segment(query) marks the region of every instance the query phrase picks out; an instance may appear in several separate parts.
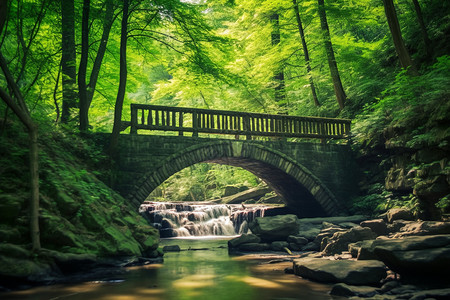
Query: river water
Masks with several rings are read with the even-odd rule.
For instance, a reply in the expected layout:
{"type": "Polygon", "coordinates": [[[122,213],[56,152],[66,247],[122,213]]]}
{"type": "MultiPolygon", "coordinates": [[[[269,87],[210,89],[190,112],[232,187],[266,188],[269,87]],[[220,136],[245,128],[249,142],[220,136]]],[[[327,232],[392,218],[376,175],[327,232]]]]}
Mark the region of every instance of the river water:
{"type": "Polygon", "coordinates": [[[129,300],[133,299],[160,300],[198,300],[202,299],[221,300],[229,299],[233,300],[296,299],[312,300],[327,299],[339,299],[328,295],[331,285],[314,283],[284,272],[284,268],[292,266],[292,262],[268,263],[270,261],[279,261],[289,257],[278,254],[234,256],[228,254],[227,241],[230,237],[203,237],[201,238],[181,238],[163,239],[161,245],[179,245],[183,251],[166,253],[164,257],[164,263],[128,268],[125,274],[102,281],[90,282],[70,285],[59,285],[40,287],[22,291],[0,294],[0,299],[31,299],[35,300],[46,299],[62,299],[79,300],[98,299],[129,300]]]}

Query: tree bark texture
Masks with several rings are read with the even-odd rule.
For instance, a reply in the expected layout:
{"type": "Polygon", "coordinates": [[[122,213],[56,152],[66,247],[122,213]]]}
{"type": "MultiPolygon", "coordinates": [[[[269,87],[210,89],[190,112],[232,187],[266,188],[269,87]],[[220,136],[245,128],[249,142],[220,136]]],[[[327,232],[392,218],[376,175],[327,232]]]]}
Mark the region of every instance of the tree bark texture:
{"type": "Polygon", "coordinates": [[[16,103],[13,99],[7,92],[0,88],[0,98],[10,107],[27,129],[29,137],[30,165],[31,183],[31,194],[29,210],[29,216],[30,232],[33,251],[39,251],[41,247],[40,241],[39,218],[39,187],[38,146],[37,142],[38,134],[38,128],[31,118],[29,111],[25,103],[19,88],[12,76],[7,65],[6,61],[0,52],[0,66],[4,74],[9,87],[18,103],[16,103]]]}
{"type": "Polygon", "coordinates": [[[123,0],[123,14],[121,26],[121,33],[120,56],[120,75],[118,93],[116,98],[114,114],[114,122],[109,151],[111,157],[113,158],[116,156],[118,143],[121,127],[121,119],[125,94],[126,90],[127,74],[127,63],[126,58],[127,38],[128,16],[128,9],[129,4],[128,0],[123,0]]]}
{"type": "Polygon", "coordinates": [[[87,90],[87,105],[89,110],[92,101],[100,71],[103,58],[106,51],[107,41],[108,43],[109,36],[114,19],[114,5],[113,0],[106,0],[106,6],[104,18],[103,23],[103,28],[102,37],[100,43],[93,65],[91,72],[87,90]]]}
{"type": "Polygon", "coordinates": [[[300,15],[298,5],[296,0],[293,0],[294,10],[296,16],[297,24],[299,32],[301,38],[302,46],[304,54],[307,73],[312,95],[314,102],[315,106],[320,106],[317,95],[315,87],[313,78],[311,72],[311,67],[309,53],[307,46],[306,40],[300,15]]]}
{"type": "Polygon", "coordinates": [[[399,23],[394,5],[393,0],[383,0],[383,2],[385,13],[388,23],[392,37],[395,48],[400,62],[401,67],[408,70],[411,75],[419,75],[416,68],[412,61],[408,51],[404,43],[402,36],[401,29],[399,23]]]}
{"type": "Polygon", "coordinates": [[[341,110],[344,108],[346,99],[347,98],[344,90],[342,84],[337,64],[335,57],[330,35],[328,23],[324,4],[324,0],[318,0],[318,9],[321,26],[324,43],[331,75],[335,93],[337,101],[341,110]]]}
{"type": "Polygon", "coordinates": [[[419,25],[421,29],[422,34],[422,38],[424,42],[424,45],[428,58],[431,59],[433,55],[433,52],[430,38],[429,37],[428,33],[424,20],[422,12],[422,10],[418,1],[419,0],[412,0],[416,13],[419,25]]]}
{"type": "MultiPolygon", "coordinates": [[[[286,99],[285,90],[285,81],[283,67],[281,66],[276,72],[273,78],[276,84],[275,87],[275,102],[281,102],[286,99]]],[[[271,42],[274,47],[279,44],[281,40],[280,32],[279,19],[279,14],[273,13],[270,18],[272,25],[271,42]]],[[[280,106],[286,106],[283,102],[280,106]]]]}
{"type": "Polygon", "coordinates": [[[67,123],[70,118],[70,109],[77,107],[76,76],[76,52],[75,43],[74,4],[74,0],[61,0],[62,32],[62,54],[61,58],[62,72],[62,81],[63,99],[61,119],[62,123],[67,123]]]}
{"type": "Polygon", "coordinates": [[[78,79],[79,101],[79,119],[80,121],[79,126],[81,132],[84,132],[88,130],[89,123],[88,114],[87,83],[86,85],[87,65],[88,61],[89,41],[89,22],[90,0],[83,0],[82,25],[82,42],[80,63],[78,73],[78,79]]]}

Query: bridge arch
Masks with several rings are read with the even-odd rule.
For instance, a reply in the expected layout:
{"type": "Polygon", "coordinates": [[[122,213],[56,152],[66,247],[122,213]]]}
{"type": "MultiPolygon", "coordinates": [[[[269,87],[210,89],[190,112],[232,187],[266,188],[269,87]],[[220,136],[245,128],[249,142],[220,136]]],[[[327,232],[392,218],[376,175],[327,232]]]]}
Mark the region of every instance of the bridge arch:
{"type": "Polygon", "coordinates": [[[288,207],[302,217],[322,216],[339,214],[343,209],[331,191],[327,188],[323,182],[305,167],[286,155],[276,150],[257,143],[235,140],[221,140],[216,142],[203,143],[188,147],[163,159],[156,167],[142,176],[136,183],[133,191],[127,196],[137,204],[143,202],[152,191],[172,175],[187,167],[201,162],[223,164],[241,167],[251,172],[266,182],[275,192],[281,196],[288,207]]]}

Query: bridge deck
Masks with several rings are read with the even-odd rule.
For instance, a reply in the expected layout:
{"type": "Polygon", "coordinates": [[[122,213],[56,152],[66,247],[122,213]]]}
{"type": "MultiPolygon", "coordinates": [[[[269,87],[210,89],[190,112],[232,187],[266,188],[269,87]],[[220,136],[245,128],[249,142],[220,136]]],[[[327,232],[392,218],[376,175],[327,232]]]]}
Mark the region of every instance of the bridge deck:
{"type": "Polygon", "coordinates": [[[192,132],[194,136],[198,136],[198,133],[219,134],[244,135],[249,139],[254,136],[288,137],[311,138],[322,138],[345,139],[349,137],[351,120],[347,119],[342,119],[280,115],[215,110],[161,106],[138,104],[131,104],[131,134],[136,134],[138,130],[178,131],[180,136],[185,132],[192,132]]]}

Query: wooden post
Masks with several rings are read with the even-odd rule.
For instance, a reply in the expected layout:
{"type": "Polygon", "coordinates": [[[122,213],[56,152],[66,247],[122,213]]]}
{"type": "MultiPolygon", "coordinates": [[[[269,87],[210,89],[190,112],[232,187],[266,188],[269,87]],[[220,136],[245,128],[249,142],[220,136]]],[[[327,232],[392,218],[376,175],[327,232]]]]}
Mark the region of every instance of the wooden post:
{"type": "Polygon", "coordinates": [[[131,125],[130,134],[137,134],[137,119],[138,119],[137,115],[137,111],[136,107],[132,104],[131,105],[131,125]]]}
{"type": "Polygon", "coordinates": [[[193,132],[192,136],[194,137],[198,137],[198,119],[197,112],[195,111],[193,111],[192,116],[193,128],[193,132]]]}
{"type": "MultiPolygon", "coordinates": [[[[183,128],[183,112],[179,112],[179,126],[177,127],[182,128],[183,128]]],[[[183,132],[181,129],[179,132],[179,136],[183,136],[183,132]]]]}

